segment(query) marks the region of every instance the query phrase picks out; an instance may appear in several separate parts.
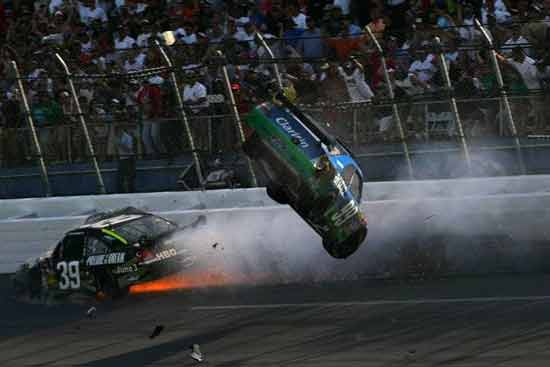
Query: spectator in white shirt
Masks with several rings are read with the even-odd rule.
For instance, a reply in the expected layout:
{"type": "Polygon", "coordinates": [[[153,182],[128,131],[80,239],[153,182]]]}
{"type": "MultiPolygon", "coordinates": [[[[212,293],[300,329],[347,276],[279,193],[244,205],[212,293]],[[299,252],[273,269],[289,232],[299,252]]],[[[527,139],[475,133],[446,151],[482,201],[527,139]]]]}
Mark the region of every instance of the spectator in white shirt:
{"type": "Polygon", "coordinates": [[[501,53],[507,56],[511,56],[512,50],[516,47],[523,47],[525,53],[529,55],[531,54],[530,49],[524,46],[529,46],[529,41],[525,38],[521,34],[519,25],[513,25],[510,34],[509,38],[505,41],[501,53]]]}
{"type": "Polygon", "coordinates": [[[247,42],[248,46],[250,49],[255,51],[257,48],[257,44],[255,43],[255,39],[256,29],[253,23],[247,23],[242,31],[237,31],[237,33],[235,33],[234,38],[239,42],[247,42]]]}
{"type": "MultiPolygon", "coordinates": [[[[497,53],[497,58],[501,61],[513,67],[520,75],[525,85],[529,91],[536,91],[540,89],[540,84],[536,62],[531,58],[525,55],[520,46],[513,49],[511,58],[507,58],[497,53]]],[[[537,124],[540,124],[541,112],[540,114],[541,106],[539,96],[530,96],[528,104],[526,107],[530,106],[528,115],[525,113],[520,113],[526,110],[520,108],[519,118],[520,122],[517,124],[521,126],[525,124],[528,118],[530,117],[534,118],[537,124]]],[[[519,105],[523,104],[521,100],[518,104],[519,105]]]]}
{"type": "Polygon", "coordinates": [[[152,35],[151,26],[150,22],[146,19],[142,21],[142,25],[143,33],[139,34],[137,38],[136,43],[139,47],[148,47],[153,40],[151,39],[152,35]]]}
{"type": "Polygon", "coordinates": [[[98,20],[104,23],[108,21],[107,15],[103,9],[99,7],[97,7],[95,1],[90,1],[89,6],[79,5],[79,11],[80,19],[84,24],[89,25],[94,21],[98,20]]]}
{"type": "Polygon", "coordinates": [[[206,114],[209,106],[207,98],[207,90],[205,85],[199,82],[199,78],[196,72],[191,71],[187,71],[183,94],[183,102],[187,109],[192,113],[191,119],[191,124],[196,141],[197,149],[202,150],[208,150],[210,145],[208,139],[208,117],[199,117],[206,114]]]}
{"type": "Polygon", "coordinates": [[[118,51],[128,49],[132,49],[136,43],[136,40],[130,36],[129,35],[129,30],[127,26],[121,26],[123,27],[119,27],[118,35],[119,36],[115,38],[114,43],[115,49],[118,51]]]}
{"type": "Polygon", "coordinates": [[[365,76],[363,66],[358,61],[353,58],[352,61],[346,62],[343,67],[339,66],[338,71],[340,76],[345,82],[351,102],[362,102],[371,100],[371,98],[375,96],[370,87],[365,80],[365,76]]]}
{"type": "Polygon", "coordinates": [[[425,83],[430,82],[437,69],[434,64],[435,57],[431,54],[426,54],[426,52],[422,50],[416,50],[414,54],[415,58],[409,68],[408,72],[411,73],[416,74],[418,78],[421,82],[425,83]]]}
{"type": "Polygon", "coordinates": [[[539,81],[537,77],[537,69],[535,60],[525,55],[521,47],[517,47],[513,49],[511,58],[506,58],[501,55],[498,55],[499,59],[504,62],[510,65],[516,69],[521,76],[526,86],[530,90],[536,90],[540,89],[540,85],[539,81]]]}
{"type": "Polygon", "coordinates": [[[128,51],[126,55],[123,67],[126,72],[137,71],[141,71],[145,69],[146,54],[138,49],[136,47],[135,49],[128,51]]]}
{"type": "Polygon", "coordinates": [[[183,27],[184,28],[178,28],[174,33],[179,42],[188,45],[196,44],[198,41],[197,36],[194,31],[193,29],[193,25],[190,23],[185,23],[183,27]]]}
{"type": "Polygon", "coordinates": [[[295,25],[296,30],[297,29],[306,29],[307,27],[307,23],[306,21],[307,17],[302,13],[301,13],[296,5],[289,5],[288,8],[288,13],[295,25]]]}

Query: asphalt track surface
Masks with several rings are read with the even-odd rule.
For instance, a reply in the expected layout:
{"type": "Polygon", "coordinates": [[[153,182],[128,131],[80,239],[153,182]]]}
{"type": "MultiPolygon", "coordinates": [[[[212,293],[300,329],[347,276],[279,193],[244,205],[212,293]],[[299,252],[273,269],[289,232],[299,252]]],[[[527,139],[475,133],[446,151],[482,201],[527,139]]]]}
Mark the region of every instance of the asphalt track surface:
{"type": "Polygon", "coordinates": [[[88,319],[85,312],[92,304],[46,305],[16,303],[11,297],[6,277],[0,278],[0,366],[62,366],[83,365],[91,367],[156,366],[460,366],[545,366],[550,358],[550,275],[499,275],[490,277],[457,278],[423,281],[382,281],[362,280],[315,284],[295,284],[255,287],[238,287],[130,296],[114,304],[104,303],[97,305],[96,319],[88,319]],[[191,344],[199,344],[205,360],[200,364],[189,357],[191,344]],[[150,334],[158,324],[165,327],[158,337],[151,339],[150,334]]]}

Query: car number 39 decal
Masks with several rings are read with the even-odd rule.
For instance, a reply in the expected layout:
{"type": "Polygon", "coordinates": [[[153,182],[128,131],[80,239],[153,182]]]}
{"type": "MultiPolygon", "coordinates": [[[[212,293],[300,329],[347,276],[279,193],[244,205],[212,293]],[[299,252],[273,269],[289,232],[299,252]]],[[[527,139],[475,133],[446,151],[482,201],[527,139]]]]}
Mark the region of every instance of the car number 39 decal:
{"type": "Polygon", "coordinates": [[[59,290],[80,289],[80,282],[79,261],[74,261],[68,262],[62,261],[57,264],[56,269],[60,272],[59,285],[59,290]]]}

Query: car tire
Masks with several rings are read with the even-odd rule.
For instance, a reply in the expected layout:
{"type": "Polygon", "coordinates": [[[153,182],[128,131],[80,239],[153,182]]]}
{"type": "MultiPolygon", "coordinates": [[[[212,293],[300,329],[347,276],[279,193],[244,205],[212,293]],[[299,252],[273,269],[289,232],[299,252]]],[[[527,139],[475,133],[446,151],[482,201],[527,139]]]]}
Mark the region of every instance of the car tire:
{"type": "Polygon", "coordinates": [[[356,232],[351,238],[338,243],[331,242],[323,238],[323,246],[328,253],[333,257],[339,259],[344,259],[350,256],[357,251],[357,250],[366,237],[369,230],[366,227],[356,232]]]}
{"type": "Polygon", "coordinates": [[[280,204],[285,205],[289,203],[289,200],[287,195],[282,188],[271,184],[266,187],[266,189],[267,195],[274,201],[280,204]]]}

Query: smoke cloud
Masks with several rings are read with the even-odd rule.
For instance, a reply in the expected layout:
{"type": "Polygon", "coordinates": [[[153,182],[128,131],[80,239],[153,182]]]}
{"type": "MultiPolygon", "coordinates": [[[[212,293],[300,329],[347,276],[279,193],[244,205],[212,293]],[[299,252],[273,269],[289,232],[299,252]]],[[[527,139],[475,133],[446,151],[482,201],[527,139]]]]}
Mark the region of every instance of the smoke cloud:
{"type": "MultiPolygon", "coordinates": [[[[400,188],[388,184],[385,193],[382,184],[376,187],[376,194],[362,205],[369,221],[369,234],[367,240],[355,254],[344,260],[332,259],[323,248],[319,236],[295,213],[287,206],[264,208],[237,209],[233,211],[207,212],[205,225],[183,231],[177,235],[177,244],[191,249],[198,259],[197,270],[223,274],[232,279],[239,279],[248,284],[310,282],[371,277],[388,277],[414,274],[445,273],[484,273],[496,271],[528,271],[539,270],[546,265],[540,259],[542,250],[536,244],[548,239],[543,223],[549,219],[543,203],[550,200],[541,188],[540,180],[536,177],[523,176],[509,180],[504,184],[494,179],[479,179],[415,182],[400,188]]],[[[492,154],[473,154],[474,161],[481,162],[476,169],[507,170],[492,154]]],[[[494,173],[486,171],[487,176],[494,173]]]]}

